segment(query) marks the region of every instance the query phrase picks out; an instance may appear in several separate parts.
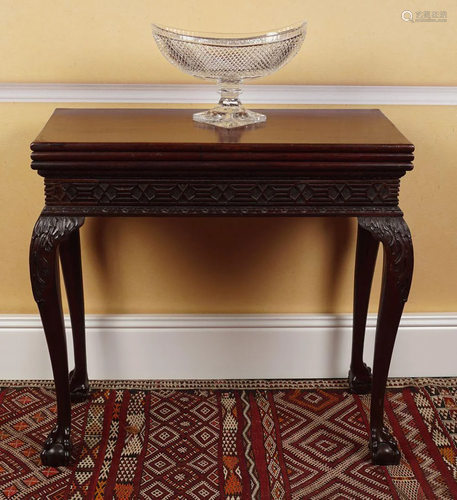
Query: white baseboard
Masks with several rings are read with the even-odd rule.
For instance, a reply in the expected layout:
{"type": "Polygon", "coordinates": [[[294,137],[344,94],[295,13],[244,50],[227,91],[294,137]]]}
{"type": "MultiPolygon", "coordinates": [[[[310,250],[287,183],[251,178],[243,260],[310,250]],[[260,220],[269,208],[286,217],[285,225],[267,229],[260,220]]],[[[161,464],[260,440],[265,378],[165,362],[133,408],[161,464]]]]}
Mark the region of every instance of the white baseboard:
{"type": "MultiPolygon", "coordinates": [[[[89,369],[91,379],[219,379],[272,378],[325,378],[346,377],[350,360],[351,319],[349,315],[179,315],[88,315],[86,319],[89,369]]],[[[391,368],[390,375],[400,377],[457,376],[455,356],[457,349],[457,313],[445,314],[405,314],[400,327],[391,368]]],[[[50,379],[52,375],[44,336],[38,315],[0,315],[0,379],[50,379]]],[[[368,320],[366,350],[366,361],[371,364],[374,341],[375,316],[370,316],[368,320]]],[[[71,340],[68,336],[70,356],[72,356],[71,340]]]]}
{"type": "MultiPolygon", "coordinates": [[[[0,83],[0,102],[108,103],[185,104],[216,103],[217,95],[215,86],[210,84],[171,84],[167,85],[159,84],[61,84],[39,83],[0,83]]],[[[246,104],[300,104],[323,105],[327,104],[346,105],[457,105],[457,86],[360,86],[310,85],[244,85],[243,100],[246,104]]]]}

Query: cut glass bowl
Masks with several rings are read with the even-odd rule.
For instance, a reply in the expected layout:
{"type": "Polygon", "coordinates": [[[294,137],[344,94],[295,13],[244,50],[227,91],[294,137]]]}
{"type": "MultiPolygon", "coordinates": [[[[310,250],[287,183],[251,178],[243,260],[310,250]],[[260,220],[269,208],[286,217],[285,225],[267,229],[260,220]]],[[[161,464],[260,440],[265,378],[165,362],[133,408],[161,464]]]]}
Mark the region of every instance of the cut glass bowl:
{"type": "Polygon", "coordinates": [[[207,111],[193,114],[194,121],[226,128],[232,128],[266,121],[266,116],[246,109],[241,103],[239,97],[242,92],[242,85],[245,80],[266,76],[278,70],[290,61],[298,52],[305,38],[307,22],[303,21],[294,25],[266,33],[246,34],[215,34],[191,32],[152,24],[153,36],[161,52],[167,60],[187,74],[207,80],[216,81],[221,98],[217,106],[207,111]]]}

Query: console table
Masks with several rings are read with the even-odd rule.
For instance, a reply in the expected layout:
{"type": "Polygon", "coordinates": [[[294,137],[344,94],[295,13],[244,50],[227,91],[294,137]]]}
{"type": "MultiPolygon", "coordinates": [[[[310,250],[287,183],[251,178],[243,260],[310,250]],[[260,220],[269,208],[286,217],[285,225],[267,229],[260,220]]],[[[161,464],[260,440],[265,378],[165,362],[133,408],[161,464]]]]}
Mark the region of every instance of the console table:
{"type": "Polygon", "coordinates": [[[358,218],[354,305],[353,343],[348,386],[353,393],[371,393],[371,433],[368,445],[374,464],[397,464],[401,458],[396,443],[383,424],[384,397],[389,367],[400,318],[409,293],[413,269],[413,253],[411,235],[398,204],[400,178],[412,168],[414,147],[379,110],[267,110],[267,123],[230,130],[220,129],[192,122],[192,110],[112,109],[57,109],[32,145],[32,167],[45,179],[45,206],[33,230],[30,254],[30,266],[33,294],[39,308],[50,354],[57,396],[57,425],[46,440],[41,457],[44,465],[57,466],[69,464],[71,449],[71,401],[81,401],[89,397],[85,342],[84,309],[79,230],[87,217],[112,216],[350,216],[358,218]],[[373,375],[362,359],[368,303],[379,242],[384,247],[384,270],[375,344],[373,375]],[[69,304],[76,365],[69,376],[58,267],[60,257],[69,304]]]}

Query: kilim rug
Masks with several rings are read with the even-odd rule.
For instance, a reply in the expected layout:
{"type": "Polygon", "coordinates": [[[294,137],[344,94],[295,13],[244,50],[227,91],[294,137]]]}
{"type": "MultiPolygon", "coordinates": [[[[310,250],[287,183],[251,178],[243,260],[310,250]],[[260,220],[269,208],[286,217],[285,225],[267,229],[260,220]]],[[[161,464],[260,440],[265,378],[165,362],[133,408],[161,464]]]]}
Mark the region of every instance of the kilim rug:
{"type": "Polygon", "coordinates": [[[73,466],[58,468],[41,466],[39,458],[42,443],[55,422],[55,394],[51,382],[0,382],[0,499],[196,499],[259,500],[282,499],[398,499],[457,499],[457,379],[402,379],[389,381],[386,423],[398,440],[402,455],[401,465],[385,467],[371,465],[367,447],[370,396],[354,396],[347,392],[347,382],[340,380],[301,381],[176,381],[94,382],[90,401],[73,406],[73,466]]]}

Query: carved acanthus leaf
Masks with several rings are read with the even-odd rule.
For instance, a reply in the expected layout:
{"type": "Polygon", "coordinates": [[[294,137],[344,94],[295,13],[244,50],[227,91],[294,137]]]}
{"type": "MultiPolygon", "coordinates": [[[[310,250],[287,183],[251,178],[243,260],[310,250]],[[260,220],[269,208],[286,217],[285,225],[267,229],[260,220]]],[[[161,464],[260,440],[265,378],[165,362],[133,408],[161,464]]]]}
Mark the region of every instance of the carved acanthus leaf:
{"type": "Polygon", "coordinates": [[[84,217],[41,215],[35,225],[32,236],[30,251],[30,269],[33,294],[37,303],[44,301],[43,295],[50,278],[51,273],[55,272],[55,255],[59,244],[67,239],[72,232],[82,226],[84,222],[84,217]]]}
{"type": "Polygon", "coordinates": [[[378,240],[384,245],[385,253],[387,257],[387,263],[389,270],[393,273],[400,296],[405,303],[408,298],[411,284],[413,268],[413,248],[411,235],[408,226],[402,217],[359,217],[358,220],[360,226],[368,231],[378,240]]]}

